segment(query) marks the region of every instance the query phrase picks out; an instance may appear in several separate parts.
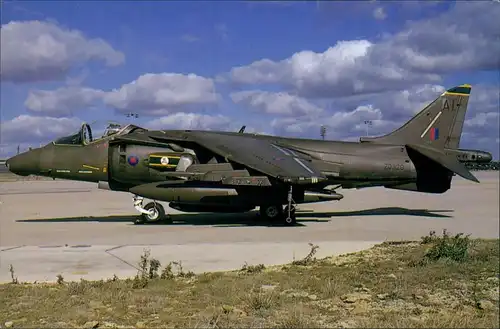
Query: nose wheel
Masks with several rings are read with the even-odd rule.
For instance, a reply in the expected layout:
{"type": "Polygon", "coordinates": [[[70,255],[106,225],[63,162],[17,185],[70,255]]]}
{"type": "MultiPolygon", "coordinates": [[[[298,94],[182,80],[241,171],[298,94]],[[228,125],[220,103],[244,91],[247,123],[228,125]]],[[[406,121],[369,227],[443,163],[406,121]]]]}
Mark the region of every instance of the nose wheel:
{"type": "Polygon", "coordinates": [[[137,210],[141,213],[139,217],[135,220],[134,224],[156,223],[159,222],[168,223],[172,223],[172,220],[170,216],[166,214],[164,207],[159,203],[155,202],[151,202],[142,207],[143,199],[142,197],[134,197],[134,205],[137,210]]]}

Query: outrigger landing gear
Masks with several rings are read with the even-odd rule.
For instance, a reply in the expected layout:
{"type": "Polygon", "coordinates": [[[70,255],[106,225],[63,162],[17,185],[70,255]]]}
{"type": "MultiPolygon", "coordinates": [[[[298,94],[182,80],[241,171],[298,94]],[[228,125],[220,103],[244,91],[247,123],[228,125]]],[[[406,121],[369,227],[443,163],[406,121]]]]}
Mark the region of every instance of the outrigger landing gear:
{"type": "Polygon", "coordinates": [[[260,206],[260,214],[265,220],[274,221],[278,220],[283,221],[283,224],[287,226],[292,226],[296,224],[295,205],[292,198],[292,186],[290,186],[289,191],[287,197],[288,204],[283,210],[283,205],[279,204],[264,205],[260,206]]]}
{"type": "Polygon", "coordinates": [[[284,222],[287,226],[295,225],[296,223],[295,207],[292,196],[292,185],[290,185],[287,197],[288,204],[285,208],[285,217],[286,215],[284,222]]]}
{"type": "Polygon", "coordinates": [[[160,222],[171,223],[172,221],[171,217],[165,213],[164,207],[159,203],[153,201],[147,204],[143,208],[142,206],[144,198],[138,196],[134,196],[134,205],[135,209],[139,211],[141,214],[134,222],[136,224],[141,224],[155,222],[160,222]]]}

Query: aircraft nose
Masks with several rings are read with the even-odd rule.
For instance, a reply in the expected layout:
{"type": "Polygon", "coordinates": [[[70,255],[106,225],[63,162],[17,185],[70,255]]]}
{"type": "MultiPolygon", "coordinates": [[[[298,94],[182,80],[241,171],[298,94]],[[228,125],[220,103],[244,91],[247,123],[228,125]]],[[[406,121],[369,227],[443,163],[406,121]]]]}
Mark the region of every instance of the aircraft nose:
{"type": "Polygon", "coordinates": [[[32,174],[37,174],[39,170],[39,150],[35,149],[24,153],[19,154],[6,160],[6,165],[9,171],[17,175],[26,176],[32,174]]]}

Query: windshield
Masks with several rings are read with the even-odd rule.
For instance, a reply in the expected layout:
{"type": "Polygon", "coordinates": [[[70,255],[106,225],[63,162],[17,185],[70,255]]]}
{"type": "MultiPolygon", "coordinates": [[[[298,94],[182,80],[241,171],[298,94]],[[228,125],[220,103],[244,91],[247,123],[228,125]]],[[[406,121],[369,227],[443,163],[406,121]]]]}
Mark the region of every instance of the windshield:
{"type": "MultiPolygon", "coordinates": [[[[88,124],[84,123],[78,132],[74,133],[74,134],[57,139],[52,143],[63,145],[85,145],[96,141],[93,137],[91,128],[88,124]]],[[[119,125],[121,124],[110,123],[101,137],[97,139],[98,140],[112,136],[118,136],[128,134],[135,131],[146,131],[142,128],[131,124],[124,126],[119,125]]]]}
{"type": "Polygon", "coordinates": [[[54,141],[55,144],[70,145],[80,145],[82,144],[82,140],[81,131],[78,131],[78,132],[72,135],[59,138],[54,141]]]}
{"type": "Polygon", "coordinates": [[[116,134],[117,133],[123,128],[122,125],[121,125],[117,123],[110,123],[106,128],[101,138],[116,134]]]}

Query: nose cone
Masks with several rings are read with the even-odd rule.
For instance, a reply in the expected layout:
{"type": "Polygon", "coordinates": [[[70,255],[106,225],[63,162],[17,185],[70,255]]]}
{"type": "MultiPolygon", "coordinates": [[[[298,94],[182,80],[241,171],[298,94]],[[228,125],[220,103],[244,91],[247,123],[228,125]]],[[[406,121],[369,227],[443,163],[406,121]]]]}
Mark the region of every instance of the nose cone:
{"type": "Polygon", "coordinates": [[[485,153],[482,158],[482,161],[485,162],[491,162],[492,160],[492,155],[491,153],[485,152],[485,153]]]}
{"type": "Polygon", "coordinates": [[[40,156],[40,149],[35,149],[27,152],[22,153],[10,158],[6,161],[6,165],[10,172],[19,175],[23,176],[34,175],[38,174],[39,170],[40,156]]]}

